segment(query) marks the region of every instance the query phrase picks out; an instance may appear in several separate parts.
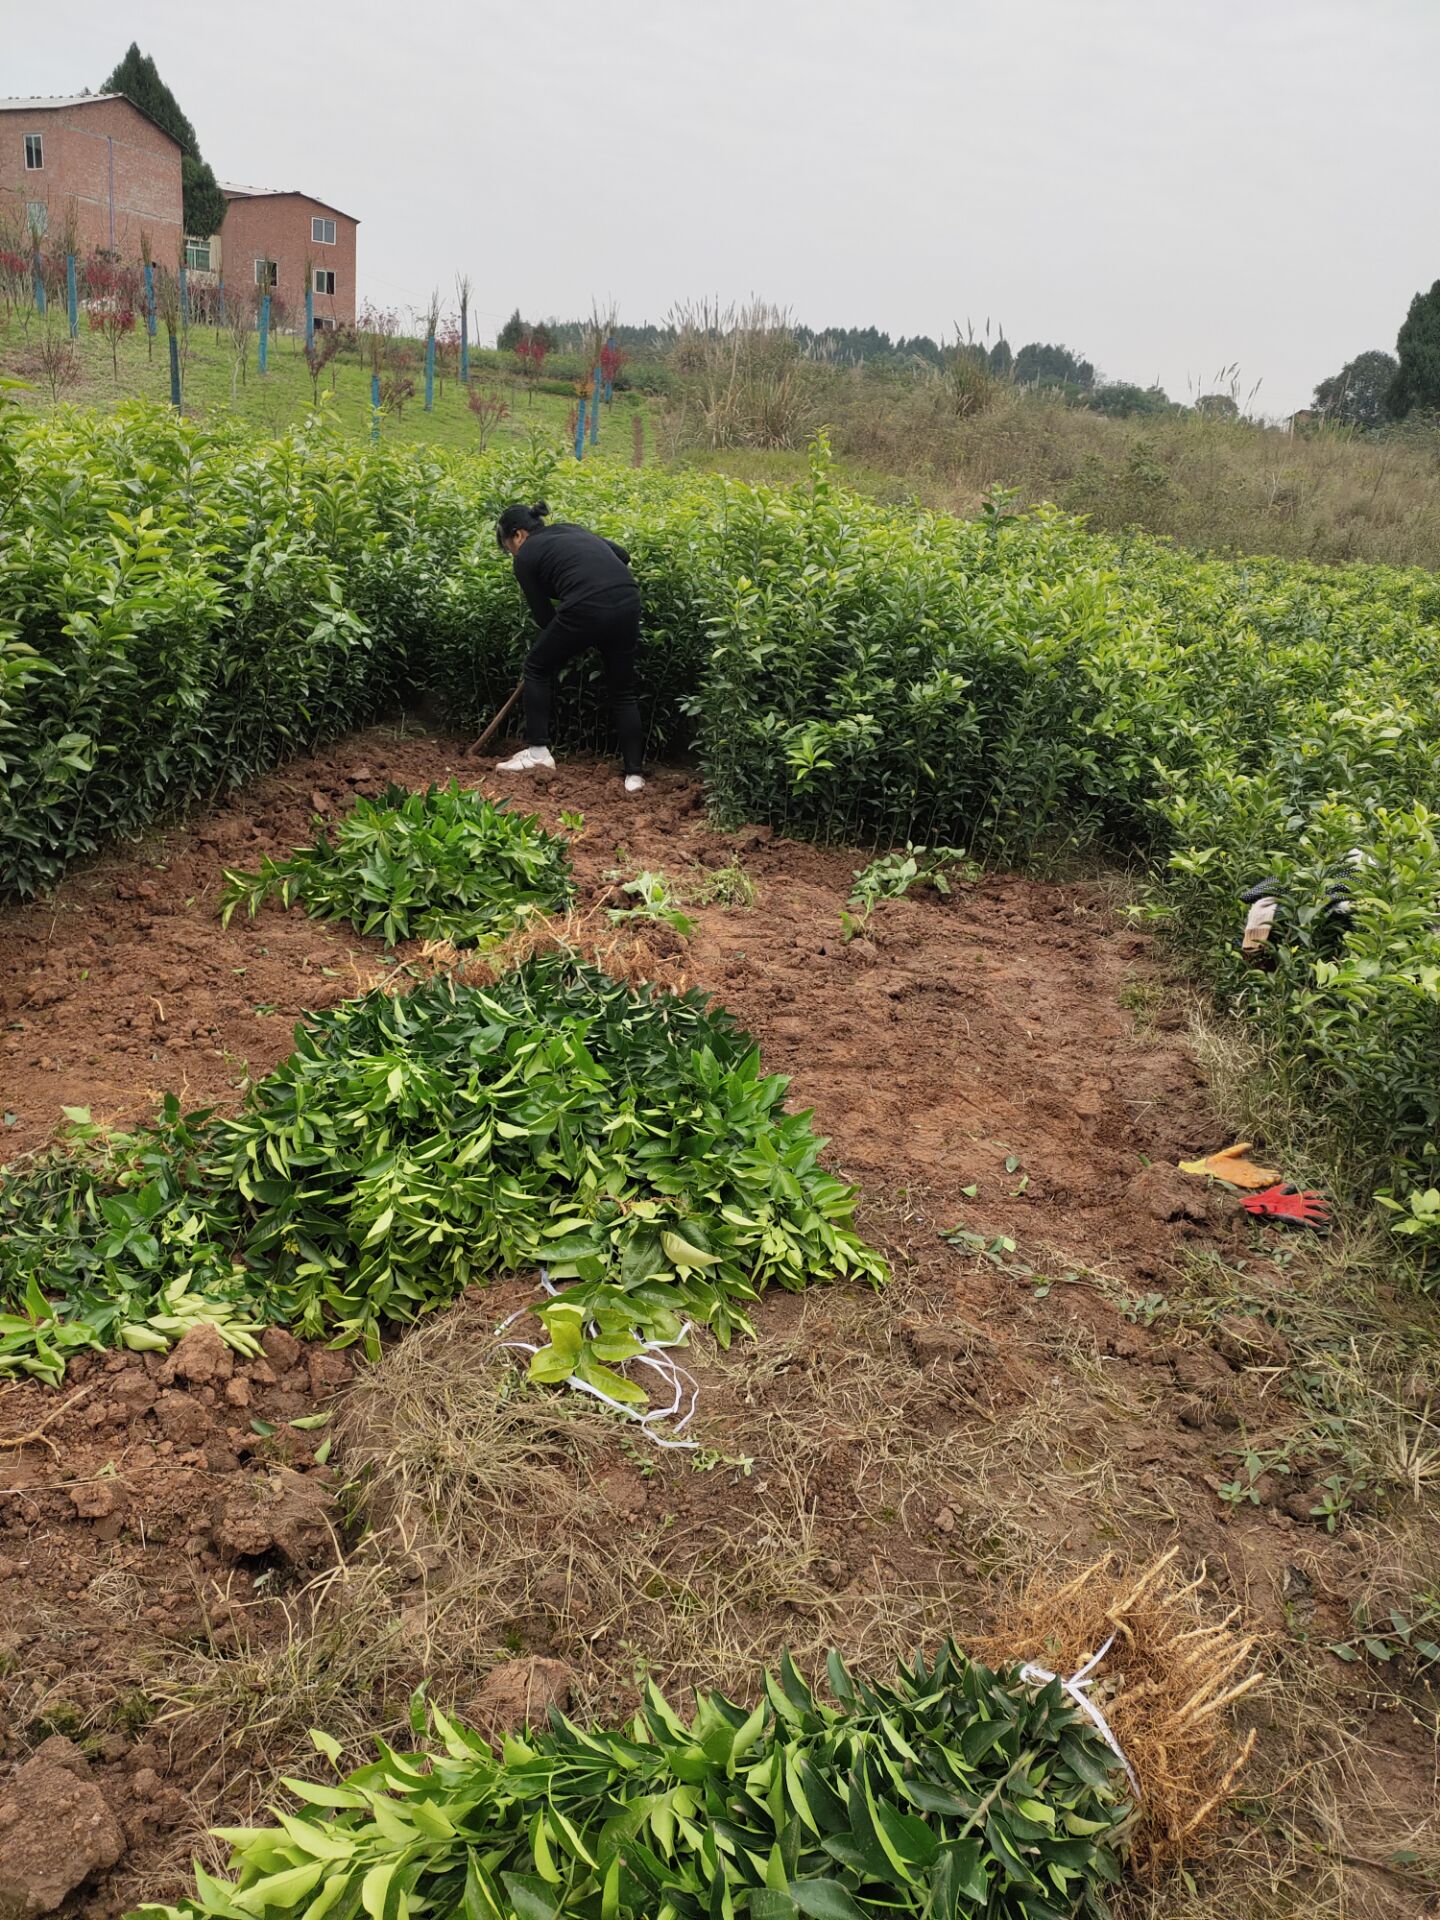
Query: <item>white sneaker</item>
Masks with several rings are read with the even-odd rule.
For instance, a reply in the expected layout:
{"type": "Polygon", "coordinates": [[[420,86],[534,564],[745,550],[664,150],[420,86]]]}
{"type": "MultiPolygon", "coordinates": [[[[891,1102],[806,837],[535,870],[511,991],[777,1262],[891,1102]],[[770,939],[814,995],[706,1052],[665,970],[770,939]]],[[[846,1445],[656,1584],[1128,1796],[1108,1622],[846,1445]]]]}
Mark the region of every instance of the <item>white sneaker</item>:
{"type": "Polygon", "coordinates": [[[495,771],[511,773],[541,769],[555,771],[555,762],[548,747],[526,747],[511,757],[497,763],[495,771]]]}
{"type": "Polygon", "coordinates": [[[645,790],[646,782],[642,775],[632,773],[625,776],[623,784],[626,794],[637,794],[645,790]]]}

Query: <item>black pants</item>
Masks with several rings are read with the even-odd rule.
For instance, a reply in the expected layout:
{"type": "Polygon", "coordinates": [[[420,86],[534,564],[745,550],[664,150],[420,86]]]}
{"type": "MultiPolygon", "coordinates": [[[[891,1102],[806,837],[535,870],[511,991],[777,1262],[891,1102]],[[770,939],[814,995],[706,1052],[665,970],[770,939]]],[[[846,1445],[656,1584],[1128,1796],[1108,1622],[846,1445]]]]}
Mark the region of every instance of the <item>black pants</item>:
{"type": "Polygon", "coordinates": [[[624,774],[642,772],[644,736],[634,675],[639,638],[640,610],[636,605],[617,608],[577,607],[557,613],[541,633],[525,659],[523,697],[526,743],[533,747],[549,746],[553,677],[563,665],[591,646],[599,650],[605,683],[610,696],[622,753],[624,774]]]}

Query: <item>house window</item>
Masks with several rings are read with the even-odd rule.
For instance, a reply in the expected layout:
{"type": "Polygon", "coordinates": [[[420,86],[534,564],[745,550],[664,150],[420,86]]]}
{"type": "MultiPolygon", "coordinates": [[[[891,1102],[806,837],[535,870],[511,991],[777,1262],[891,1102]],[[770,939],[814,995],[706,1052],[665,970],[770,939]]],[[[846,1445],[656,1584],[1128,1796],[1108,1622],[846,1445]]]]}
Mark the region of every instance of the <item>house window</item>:
{"type": "Polygon", "coordinates": [[[37,133],[24,135],[25,167],[27,171],[39,170],[43,169],[43,136],[37,133]]]}
{"type": "Polygon", "coordinates": [[[32,202],[27,202],[27,228],[34,237],[44,237],[48,232],[48,207],[46,202],[32,202]]]}
{"type": "Polygon", "coordinates": [[[336,290],[336,273],[332,270],[314,270],[314,293],[319,294],[333,296],[336,290]]]}
{"type": "Polygon", "coordinates": [[[316,244],[331,245],[336,244],[336,224],[334,220],[316,217],[312,217],[312,242],[316,244]]]}
{"type": "Polygon", "coordinates": [[[212,260],[212,247],[209,239],[186,239],[186,265],[189,270],[207,272],[211,270],[212,260]]]}
{"type": "Polygon", "coordinates": [[[255,283],[263,288],[274,288],[278,286],[278,262],[257,257],[254,265],[255,283]]]}

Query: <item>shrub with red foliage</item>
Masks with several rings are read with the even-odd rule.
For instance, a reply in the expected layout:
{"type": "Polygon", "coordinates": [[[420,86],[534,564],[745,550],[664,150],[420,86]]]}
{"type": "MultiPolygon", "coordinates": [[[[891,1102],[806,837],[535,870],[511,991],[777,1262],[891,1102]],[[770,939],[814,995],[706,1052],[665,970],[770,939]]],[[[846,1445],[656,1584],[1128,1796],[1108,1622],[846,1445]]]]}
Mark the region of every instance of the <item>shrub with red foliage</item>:
{"type": "Polygon", "coordinates": [[[112,357],[112,373],[118,381],[118,357],[120,342],[136,328],[136,311],[141,303],[143,283],[140,273],[133,267],[95,255],[85,265],[83,278],[87,309],[87,321],[90,331],[102,334],[109,344],[112,357]]]}
{"type": "Polygon", "coordinates": [[[620,372],[628,360],[629,356],[625,349],[608,341],[601,349],[600,358],[601,375],[608,394],[620,372]]]}

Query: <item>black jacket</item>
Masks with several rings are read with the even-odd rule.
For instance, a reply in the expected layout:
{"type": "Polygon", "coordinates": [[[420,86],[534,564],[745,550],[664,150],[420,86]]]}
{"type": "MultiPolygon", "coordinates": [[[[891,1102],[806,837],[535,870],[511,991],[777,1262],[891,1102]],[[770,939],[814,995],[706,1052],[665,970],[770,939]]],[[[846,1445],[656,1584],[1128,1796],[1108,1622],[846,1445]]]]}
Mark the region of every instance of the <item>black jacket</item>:
{"type": "Polygon", "coordinates": [[[577,525],[561,523],[546,526],[530,534],[513,557],[514,573],[538,625],[545,626],[557,615],[588,608],[615,613],[639,604],[639,587],[628,567],[628,554],[624,548],[577,525]]]}

